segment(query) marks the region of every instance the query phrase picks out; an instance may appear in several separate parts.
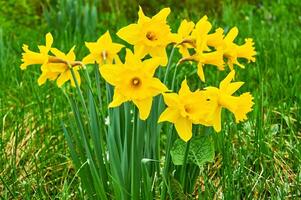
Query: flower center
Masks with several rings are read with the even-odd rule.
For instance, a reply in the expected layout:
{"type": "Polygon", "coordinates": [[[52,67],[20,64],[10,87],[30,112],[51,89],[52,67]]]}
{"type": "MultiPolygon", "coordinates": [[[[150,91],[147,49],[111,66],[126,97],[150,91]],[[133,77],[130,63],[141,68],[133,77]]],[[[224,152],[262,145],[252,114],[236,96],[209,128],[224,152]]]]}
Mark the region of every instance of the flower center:
{"type": "Polygon", "coordinates": [[[101,52],[101,56],[103,60],[106,60],[108,56],[107,50],[106,52],[105,50],[101,52]]]}
{"type": "Polygon", "coordinates": [[[141,85],[141,81],[138,77],[134,77],[131,81],[132,86],[136,88],[140,86],[141,85]]]}
{"type": "Polygon", "coordinates": [[[148,31],[150,32],[147,32],[146,36],[148,40],[152,41],[157,40],[155,33],[148,31]]]}
{"type": "Polygon", "coordinates": [[[191,113],[192,109],[187,105],[185,105],[184,108],[186,112],[187,113],[191,113]]]}

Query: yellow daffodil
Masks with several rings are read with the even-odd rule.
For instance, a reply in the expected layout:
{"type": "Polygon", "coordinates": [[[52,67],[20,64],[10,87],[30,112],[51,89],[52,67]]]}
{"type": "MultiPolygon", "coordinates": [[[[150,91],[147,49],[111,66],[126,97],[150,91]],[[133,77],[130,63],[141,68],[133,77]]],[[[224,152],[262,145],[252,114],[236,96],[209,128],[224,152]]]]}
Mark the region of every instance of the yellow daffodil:
{"type": "Polygon", "coordinates": [[[98,42],[87,42],[85,43],[90,52],[90,54],[86,56],[83,60],[84,65],[85,64],[90,64],[95,63],[102,64],[104,63],[111,64],[116,57],[117,57],[117,53],[123,48],[123,45],[115,43],[113,43],[110,34],[108,30],[107,32],[100,37],[97,41],[98,42]]]}
{"type": "Polygon", "coordinates": [[[180,54],[181,52],[182,57],[188,57],[190,56],[189,52],[189,48],[193,48],[193,40],[191,40],[190,35],[190,34],[194,28],[194,23],[190,21],[189,23],[187,20],[183,20],[180,25],[177,32],[176,37],[177,49],[178,47],[180,54]]]}
{"type": "Polygon", "coordinates": [[[248,62],[255,62],[255,57],[256,53],[253,40],[250,38],[245,39],[245,44],[241,45],[238,45],[234,43],[234,39],[238,36],[238,31],[237,27],[233,27],[225,37],[224,40],[224,57],[227,58],[227,62],[231,70],[232,68],[233,70],[233,65],[235,64],[244,69],[244,65],[240,64],[237,59],[240,58],[244,58],[248,60],[248,62]]]}
{"type": "Polygon", "coordinates": [[[23,70],[27,69],[27,67],[28,65],[41,64],[47,63],[48,59],[49,58],[48,53],[51,48],[53,42],[53,38],[51,34],[52,33],[47,33],[46,36],[46,42],[45,46],[43,45],[39,45],[38,47],[40,52],[34,52],[30,50],[29,51],[28,45],[26,45],[24,44],[22,48],[23,48],[24,53],[22,53],[22,62],[23,62],[20,67],[23,70]]]}
{"type": "Polygon", "coordinates": [[[47,79],[52,80],[56,80],[57,78],[57,83],[58,87],[61,87],[66,81],[70,80],[72,86],[74,87],[76,86],[71,72],[70,67],[72,67],[75,76],[78,83],[79,85],[81,81],[80,76],[78,71],[80,68],[80,63],[75,61],[75,58],[74,47],[66,54],[55,48],[51,48],[51,52],[56,56],[54,57],[50,57],[48,62],[47,63],[42,65],[41,70],[42,68],[42,73],[38,80],[38,84],[41,85],[45,83],[47,79]]]}
{"type": "Polygon", "coordinates": [[[162,57],[162,62],[161,64],[165,66],[167,64],[168,58],[166,52],[166,46],[170,43],[175,41],[175,36],[171,33],[170,28],[166,21],[166,19],[170,12],[170,8],[164,8],[157,14],[151,18],[145,16],[141,7],[140,7],[138,12],[139,18],[137,23],[131,24],[121,29],[116,34],[121,38],[134,46],[134,51],[136,55],[140,55],[141,58],[148,54],[152,57],[162,57]]]}
{"type": "MultiPolygon", "coordinates": [[[[194,61],[198,62],[198,68],[197,72],[199,77],[202,81],[205,81],[205,77],[203,69],[204,65],[209,64],[214,65],[218,67],[218,69],[223,70],[224,68],[223,53],[221,49],[216,50],[218,51],[213,51],[208,47],[213,44],[214,44],[214,40],[220,38],[220,31],[219,29],[217,33],[212,34],[208,34],[210,31],[212,27],[211,23],[208,20],[207,16],[205,16],[199,20],[191,34],[192,39],[195,41],[195,54],[191,56],[181,59],[180,63],[181,62],[186,61],[194,61]]],[[[221,41],[215,41],[218,43],[221,41]]]]}
{"type": "Polygon", "coordinates": [[[115,86],[113,100],[109,105],[109,107],[116,107],[127,101],[131,101],[139,108],[140,119],[145,120],[149,115],[151,109],[153,97],[168,90],[166,86],[158,79],[153,77],[155,71],[162,61],[160,58],[153,58],[142,61],[139,56],[135,55],[129,50],[127,48],[125,62],[124,64],[106,64],[100,67],[100,72],[106,81],[112,85],[115,86]]]}
{"type": "Polygon", "coordinates": [[[232,112],[234,115],[237,123],[246,119],[247,119],[246,114],[252,110],[253,103],[253,99],[252,95],[248,92],[243,94],[239,96],[232,96],[232,94],[240,88],[244,83],[242,82],[231,82],[235,76],[235,72],[233,69],[229,74],[220,84],[219,88],[213,87],[207,87],[205,91],[203,91],[203,96],[207,97],[208,104],[211,110],[210,114],[208,114],[207,119],[202,124],[206,125],[210,125],[214,127],[215,131],[219,132],[221,129],[221,114],[222,108],[225,108],[232,112]]]}
{"type": "Polygon", "coordinates": [[[199,123],[199,116],[202,111],[202,107],[199,101],[201,97],[199,91],[191,92],[187,84],[186,80],[184,80],[181,85],[181,87],[178,94],[174,93],[167,93],[163,94],[164,100],[167,106],[168,106],[163,112],[159,118],[158,122],[167,121],[173,123],[181,139],[187,142],[192,136],[192,123],[199,123]]]}

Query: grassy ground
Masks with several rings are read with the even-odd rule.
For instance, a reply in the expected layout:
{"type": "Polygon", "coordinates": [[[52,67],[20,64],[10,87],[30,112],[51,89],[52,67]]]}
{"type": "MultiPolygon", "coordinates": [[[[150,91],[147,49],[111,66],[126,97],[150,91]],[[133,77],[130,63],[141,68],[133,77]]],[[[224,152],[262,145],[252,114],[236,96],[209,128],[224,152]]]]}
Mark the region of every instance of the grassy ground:
{"type": "MultiPolygon", "coordinates": [[[[301,197],[301,94],[301,56],[300,44],[301,27],[300,3],[296,0],[290,0],[271,3],[249,3],[245,2],[221,4],[215,7],[206,0],[203,6],[192,6],[187,2],[187,10],[178,10],[171,5],[173,11],[170,21],[172,27],[177,27],[181,18],[188,17],[195,20],[207,13],[210,20],[227,29],[236,25],[240,31],[239,38],[254,37],[258,54],[256,63],[247,65],[247,69],[239,71],[239,79],[246,82],[243,90],[251,91],[255,99],[254,111],[250,114],[248,122],[237,125],[233,123],[226,125],[221,133],[215,136],[217,155],[214,163],[206,165],[200,177],[199,183],[202,187],[202,196],[206,199],[216,199],[220,198],[231,199],[293,199],[301,197]]],[[[80,47],[85,40],[95,40],[106,28],[112,32],[134,20],[136,9],[124,15],[121,4],[113,4],[107,9],[114,10],[114,15],[107,12],[98,13],[101,9],[95,4],[74,6],[71,1],[59,1],[60,3],[47,4],[47,12],[37,9],[24,11],[24,16],[29,13],[35,13],[33,18],[27,19],[36,27],[31,27],[20,17],[8,23],[6,19],[10,14],[0,14],[1,18],[0,33],[0,171],[0,196],[4,199],[23,198],[21,199],[72,198],[77,199],[83,197],[81,186],[71,163],[60,124],[70,110],[60,90],[50,83],[39,88],[36,82],[39,72],[33,69],[24,72],[19,69],[21,48],[22,43],[34,45],[41,42],[46,32],[52,31],[57,39],[55,45],[66,50],[76,42],[80,47]],[[55,17],[57,10],[61,10],[59,17],[55,17]]],[[[222,75],[216,75],[214,70],[205,72],[212,75],[211,81],[208,75],[208,83],[216,84],[222,75]]],[[[152,14],[159,10],[156,3],[144,3],[148,12],[152,14]]],[[[84,48],[78,47],[80,58],[85,52],[84,48]]],[[[161,8],[165,4],[159,4],[161,8]]]]}

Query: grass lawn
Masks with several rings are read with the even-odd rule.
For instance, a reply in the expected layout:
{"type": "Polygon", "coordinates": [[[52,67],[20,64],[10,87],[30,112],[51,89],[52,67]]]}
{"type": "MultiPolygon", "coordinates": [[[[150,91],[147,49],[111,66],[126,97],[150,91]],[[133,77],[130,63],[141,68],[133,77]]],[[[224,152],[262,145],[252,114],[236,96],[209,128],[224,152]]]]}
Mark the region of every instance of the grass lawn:
{"type": "MultiPolygon", "coordinates": [[[[238,39],[249,37],[254,39],[257,53],[256,62],[246,65],[246,69],[238,71],[238,78],[245,82],[243,91],[250,91],[254,97],[255,105],[246,122],[236,125],[232,116],[224,113],[224,118],[229,118],[231,123],[223,124],[222,132],[214,135],[216,154],[214,162],[205,165],[198,181],[201,189],[200,199],[297,199],[301,197],[301,56],[301,4],[299,0],[277,1],[267,1],[252,3],[252,1],[239,1],[214,4],[204,1],[204,5],[199,7],[187,1],[186,10],[172,5],[172,0],[165,4],[145,3],[146,13],[153,14],[163,7],[170,6],[172,11],[169,22],[175,32],[183,17],[196,21],[206,13],[216,29],[218,25],[227,30],[236,25],[240,31],[238,39]]],[[[56,39],[55,46],[67,50],[76,44],[79,59],[88,53],[84,46],[84,41],[93,41],[108,29],[114,37],[115,41],[122,41],[113,34],[120,28],[136,20],[136,9],[123,11],[123,4],[113,4],[104,9],[96,4],[78,4],[76,8],[71,1],[62,1],[44,4],[42,10],[39,3],[27,6],[7,3],[7,12],[0,12],[0,157],[0,197],[4,199],[77,199],[86,198],[83,189],[72,163],[61,125],[61,121],[67,120],[71,109],[61,90],[49,82],[39,88],[37,81],[40,71],[32,65],[31,70],[22,71],[19,67],[21,63],[22,44],[25,43],[32,47],[42,42],[45,34],[50,31],[56,39]],[[21,10],[18,17],[17,9],[21,10]]],[[[226,73],[207,68],[205,72],[208,80],[204,86],[212,84],[216,85],[226,73]]],[[[191,1],[197,5],[201,2],[191,1]]],[[[0,1],[0,6],[6,4],[0,1]]]]}

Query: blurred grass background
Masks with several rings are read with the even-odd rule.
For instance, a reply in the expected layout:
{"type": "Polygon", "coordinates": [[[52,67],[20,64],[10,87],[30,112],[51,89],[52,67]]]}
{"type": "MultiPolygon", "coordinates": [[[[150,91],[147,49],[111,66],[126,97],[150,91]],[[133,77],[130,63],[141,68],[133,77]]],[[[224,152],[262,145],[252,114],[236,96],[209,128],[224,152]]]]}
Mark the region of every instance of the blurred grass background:
{"type": "MultiPolygon", "coordinates": [[[[237,41],[242,42],[245,37],[253,37],[258,54],[256,63],[247,65],[246,69],[238,71],[238,79],[246,82],[243,90],[252,92],[255,99],[254,111],[249,115],[249,120],[245,123],[237,125],[233,123],[224,126],[224,130],[215,136],[216,156],[215,163],[206,165],[198,183],[202,186],[201,199],[295,199],[301,197],[301,97],[300,93],[301,87],[301,39],[301,2],[297,0],[254,1],[248,0],[205,0],[201,1],[193,0],[142,1],[128,0],[88,0],[0,0],[0,154],[0,197],[4,199],[83,199],[84,195],[80,182],[73,168],[60,124],[60,120],[67,118],[70,110],[62,93],[54,84],[48,83],[40,88],[36,83],[40,72],[37,67],[30,67],[30,70],[24,71],[19,70],[23,42],[33,48],[42,43],[47,32],[52,32],[55,39],[55,46],[67,50],[76,43],[78,59],[87,53],[83,41],[94,41],[108,28],[116,41],[122,41],[113,34],[120,28],[137,20],[138,5],[142,6],[149,17],[168,5],[172,11],[168,21],[175,32],[182,18],[198,21],[206,13],[216,29],[219,25],[227,30],[236,25],[240,31],[237,41]]],[[[218,74],[210,68],[206,69],[208,84],[217,84],[226,73],[218,74]]]]}

